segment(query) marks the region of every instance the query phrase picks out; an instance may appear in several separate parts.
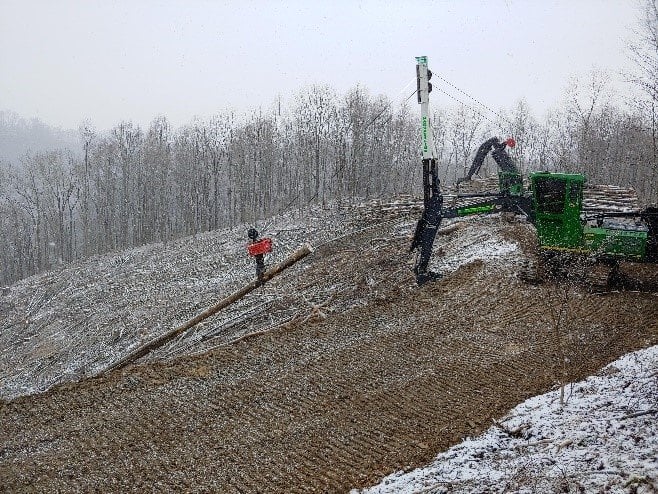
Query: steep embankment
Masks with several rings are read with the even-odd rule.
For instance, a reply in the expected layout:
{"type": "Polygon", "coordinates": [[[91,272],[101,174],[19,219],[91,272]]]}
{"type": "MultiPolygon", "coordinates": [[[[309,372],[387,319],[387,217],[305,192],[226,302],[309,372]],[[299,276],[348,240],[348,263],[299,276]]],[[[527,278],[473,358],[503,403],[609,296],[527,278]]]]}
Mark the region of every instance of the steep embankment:
{"type": "MultiPolygon", "coordinates": [[[[147,362],[106,376],[54,388],[45,394],[18,398],[2,405],[0,423],[3,436],[0,452],[0,477],[6,490],[127,491],[191,489],[231,492],[334,492],[371,484],[383,475],[426,463],[439,451],[484,428],[522,400],[547,390],[559,382],[581,379],[626,352],[658,343],[658,305],[655,294],[626,292],[594,295],[579,287],[550,284],[531,286],[519,282],[515,272],[531,235],[529,227],[495,217],[470,219],[437,240],[435,267],[447,273],[442,281],[419,288],[414,285],[407,252],[413,219],[393,216],[375,229],[351,215],[341,219],[344,236],[318,246],[311,259],[291,269],[222,318],[208,322],[196,335],[165,350],[147,362]],[[203,354],[156,362],[162,356],[202,350],[211,346],[216,348],[203,354]]],[[[151,248],[122,255],[127,262],[106,276],[115,286],[97,297],[110,329],[113,316],[120,331],[118,336],[97,332],[96,354],[92,371],[131,345],[119,341],[137,341],[141,327],[156,328],[170,322],[192,300],[200,308],[217,298],[220,273],[235,273],[236,260],[212,269],[202,267],[214,259],[243,255],[207,236],[187,243],[205,241],[213,249],[205,263],[184,249],[185,241],[165,249],[151,248]],[[151,308],[130,326],[128,303],[151,308]],[[182,288],[173,296],[157,281],[163,278],[182,288]],[[129,280],[138,280],[147,296],[131,303],[141,292],[129,280]]],[[[291,223],[277,233],[279,245],[292,244],[306,235],[291,223]]],[[[318,220],[309,225],[328,241],[337,227],[318,220]]],[[[63,280],[82,301],[81,281],[73,275],[63,280]]],[[[20,313],[24,299],[13,293],[11,315],[20,313]]],[[[223,274],[229,281],[222,288],[240,284],[239,275],[223,274]]],[[[15,354],[38,346],[25,341],[16,346],[15,354]]],[[[116,265],[109,256],[100,260],[108,266],[116,265]]],[[[73,331],[62,321],[59,332],[73,331]]],[[[85,317],[94,318],[98,305],[85,317]]],[[[15,337],[19,326],[8,327],[15,337]]],[[[14,291],[27,290],[29,281],[14,291]]],[[[244,274],[253,268],[242,263],[244,274]]]]}

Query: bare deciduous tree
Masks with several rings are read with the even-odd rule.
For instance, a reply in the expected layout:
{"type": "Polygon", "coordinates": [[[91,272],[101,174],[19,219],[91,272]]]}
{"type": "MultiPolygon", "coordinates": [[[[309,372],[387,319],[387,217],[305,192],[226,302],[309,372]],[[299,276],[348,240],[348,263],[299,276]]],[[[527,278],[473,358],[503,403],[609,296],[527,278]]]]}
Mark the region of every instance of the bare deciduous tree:
{"type": "Polygon", "coordinates": [[[643,16],[636,34],[636,40],[629,45],[631,56],[637,68],[637,73],[630,78],[641,90],[645,97],[639,107],[648,118],[651,137],[651,157],[650,196],[653,201],[658,201],[658,118],[657,114],[658,96],[658,0],[644,0],[643,11],[643,16]]]}

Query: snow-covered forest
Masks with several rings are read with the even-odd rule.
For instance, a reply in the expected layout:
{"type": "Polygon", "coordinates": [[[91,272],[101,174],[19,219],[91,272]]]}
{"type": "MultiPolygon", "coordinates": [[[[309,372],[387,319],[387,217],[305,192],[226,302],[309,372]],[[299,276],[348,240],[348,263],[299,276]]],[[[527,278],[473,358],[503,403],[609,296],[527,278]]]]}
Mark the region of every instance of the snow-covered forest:
{"type": "MultiPolygon", "coordinates": [[[[128,121],[119,123],[106,133],[84,124],[78,129],[79,146],[27,152],[20,158],[0,160],[0,286],[78,258],[262,219],[294,206],[419,192],[420,183],[418,118],[415,97],[395,102],[383,96],[375,96],[359,85],[341,95],[328,86],[316,85],[304,89],[288,100],[280,98],[267,109],[260,109],[244,116],[225,111],[174,129],[165,116],[156,117],[146,129],[128,121]]],[[[432,124],[445,184],[462,176],[480,142],[493,135],[513,135],[519,145],[512,152],[523,171],[560,170],[585,173],[591,182],[635,187],[644,204],[658,201],[658,11],[654,2],[649,2],[640,42],[630,46],[629,55],[637,61],[637,73],[629,76],[629,92],[638,95],[631,99],[611,91],[605,73],[594,69],[587,80],[568,81],[563,100],[544,116],[538,118],[521,98],[511,109],[494,111],[461,95],[461,103],[451,108],[436,108],[432,124]]],[[[11,134],[11,121],[3,119],[3,133],[11,134]]]]}

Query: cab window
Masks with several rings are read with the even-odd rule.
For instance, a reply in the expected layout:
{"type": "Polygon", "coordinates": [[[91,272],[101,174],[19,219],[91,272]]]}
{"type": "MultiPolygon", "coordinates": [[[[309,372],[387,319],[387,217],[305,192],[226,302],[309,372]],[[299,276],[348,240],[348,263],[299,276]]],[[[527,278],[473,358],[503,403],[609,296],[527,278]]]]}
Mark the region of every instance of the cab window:
{"type": "Polygon", "coordinates": [[[543,213],[560,214],[564,211],[566,191],[566,181],[554,178],[545,178],[536,180],[535,192],[536,196],[538,212],[543,213]]]}

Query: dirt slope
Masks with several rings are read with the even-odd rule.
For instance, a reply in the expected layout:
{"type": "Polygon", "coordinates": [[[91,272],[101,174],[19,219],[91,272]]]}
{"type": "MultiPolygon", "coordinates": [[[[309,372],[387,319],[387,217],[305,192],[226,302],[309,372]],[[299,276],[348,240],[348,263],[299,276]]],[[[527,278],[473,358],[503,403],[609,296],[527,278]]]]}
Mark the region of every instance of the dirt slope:
{"type": "MultiPolygon", "coordinates": [[[[266,333],[241,339],[198,356],[129,367],[104,377],[61,386],[46,393],[2,403],[0,413],[0,488],[8,492],[55,491],[80,492],[207,491],[236,492],[340,492],[372,483],[395,470],[422,465],[448,446],[480,430],[525,398],[546,391],[560,382],[580,379],[628,351],[658,343],[658,299],[655,294],[629,292],[594,295],[577,286],[521,284],[514,272],[522,253],[502,254],[499,258],[469,259],[439,282],[419,288],[414,285],[407,256],[409,225],[403,230],[396,224],[351,235],[318,248],[310,262],[295,268],[266,289],[280,295],[268,310],[274,319],[303,293],[314,295],[293,320],[266,333]]],[[[465,223],[453,236],[441,237],[436,246],[449,260],[475,242],[528,244],[528,228],[493,218],[465,223]]]]}

